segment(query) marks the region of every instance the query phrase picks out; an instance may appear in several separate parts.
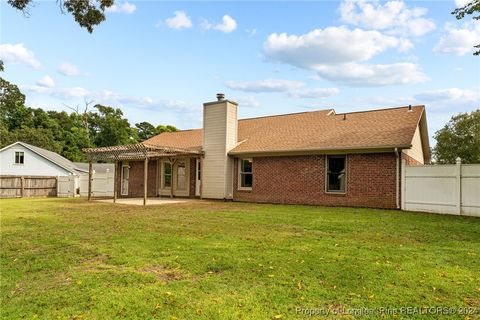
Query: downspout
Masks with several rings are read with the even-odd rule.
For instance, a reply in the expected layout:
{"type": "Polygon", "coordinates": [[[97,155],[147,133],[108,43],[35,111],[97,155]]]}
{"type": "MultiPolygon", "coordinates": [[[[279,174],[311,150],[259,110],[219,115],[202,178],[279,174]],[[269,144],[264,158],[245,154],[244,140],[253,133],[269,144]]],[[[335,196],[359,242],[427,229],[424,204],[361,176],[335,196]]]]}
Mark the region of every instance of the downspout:
{"type": "Polygon", "coordinates": [[[399,175],[400,165],[400,158],[398,148],[395,148],[396,166],[396,208],[399,209],[400,209],[399,197],[400,183],[399,175]]]}

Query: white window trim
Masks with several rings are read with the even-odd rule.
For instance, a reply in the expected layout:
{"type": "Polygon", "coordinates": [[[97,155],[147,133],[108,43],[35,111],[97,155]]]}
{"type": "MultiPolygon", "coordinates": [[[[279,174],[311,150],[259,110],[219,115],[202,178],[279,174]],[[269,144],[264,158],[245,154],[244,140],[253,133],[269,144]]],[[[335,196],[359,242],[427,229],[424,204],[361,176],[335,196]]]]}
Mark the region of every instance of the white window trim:
{"type": "Polygon", "coordinates": [[[13,165],[22,166],[25,164],[25,152],[23,151],[17,151],[15,149],[13,154],[14,158],[13,165]],[[23,153],[23,163],[17,163],[16,160],[16,153],[21,153],[19,152],[23,153]]]}
{"type": "Polygon", "coordinates": [[[325,193],[330,194],[345,195],[347,194],[348,184],[348,155],[346,154],[327,154],[329,155],[325,155],[325,193]],[[329,191],[328,188],[328,157],[330,156],[344,156],[345,158],[345,190],[343,191],[329,191]]]}
{"type": "Polygon", "coordinates": [[[161,171],[161,185],[162,189],[170,190],[173,186],[174,181],[173,180],[173,173],[174,167],[170,161],[166,160],[164,160],[163,162],[162,160],[161,171]],[[171,171],[169,176],[171,177],[170,182],[170,186],[165,186],[165,164],[168,163],[169,163],[171,167],[171,171]]]}
{"type": "Polygon", "coordinates": [[[128,171],[130,168],[129,164],[122,164],[121,171],[121,172],[120,193],[123,196],[128,196],[129,190],[129,180],[128,178],[128,182],[126,190],[126,193],[122,192],[124,191],[123,185],[124,177],[124,172],[123,168],[126,167],[127,167],[128,171]]]}
{"type": "Polygon", "coordinates": [[[237,177],[238,183],[238,190],[249,191],[251,191],[253,188],[253,179],[254,169],[253,158],[238,158],[238,179],[237,177]],[[245,160],[250,160],[252,163],[252,173],[251,171],[252,177],[252,187],[242,187],[241,184],[241,175],[242,161],[245,160]]]}
{"type": "MultiPolygon", "coordinates": [[[[188,175],[187,166],[187,161],[183,160],[179,160],[176,164],[176,176],[175,180],[176,184],[176,190],[182,191],[186,191],[189,187],[188,175]],[[184,164],[185,172],[184,176],[185,182],[184,188],[179,188],[178,185],[178,180],[179,176],[178,172],[179,164],[182,163],[184,164]]],[[[172,169],[172,174],[173,172],[173,167],[172,169]]]]}

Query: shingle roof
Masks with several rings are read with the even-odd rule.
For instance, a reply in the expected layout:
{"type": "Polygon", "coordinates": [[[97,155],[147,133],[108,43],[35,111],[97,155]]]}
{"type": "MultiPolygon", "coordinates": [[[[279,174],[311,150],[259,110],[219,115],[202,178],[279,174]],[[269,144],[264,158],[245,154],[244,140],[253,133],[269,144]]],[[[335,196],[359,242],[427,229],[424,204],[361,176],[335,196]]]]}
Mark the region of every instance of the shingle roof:
{"type": "MultiPolygon", "coordinates": [[[[404,107],[340,114],[335,114],[333,110],[324,110],[238,120],[238,145],[229,153],[234,154],[250,153],[328,150],[384,148],[397,147],[409,147],[424,110],[424,106],[412,106],[412,111],[408,113],[408,107],[404,107]]],[[[183,131],[164,133],[151,138],[145,142],[150,144],[191,149],[201,149],[203,137],[203,128],[183,131]]]]}

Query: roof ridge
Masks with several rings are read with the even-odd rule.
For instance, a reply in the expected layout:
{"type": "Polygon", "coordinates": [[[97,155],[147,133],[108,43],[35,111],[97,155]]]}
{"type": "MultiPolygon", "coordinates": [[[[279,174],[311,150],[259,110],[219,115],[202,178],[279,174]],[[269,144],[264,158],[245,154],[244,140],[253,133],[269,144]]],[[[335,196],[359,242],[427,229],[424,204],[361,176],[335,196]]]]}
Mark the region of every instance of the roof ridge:
{"type": "MultiPolygon", "coordinates": [[[[392,107],[377,109],[364,110],[348,112],[338,113],[333,114],[336,115],[340,115],[358,113],[364,113],[373,112],[384,111],[400,109],[406,108],[410,107],[408,105],[406,106],[392,107]]],[[[411,105],[412,108],[421,107],[425,108],[425,105],[411,105]]]]}
{"type": "Polygon", "coordinates": [[[324,109],[309,111],[296,112],[283,114],[269,115],[265,116],[261,116],[249,118],[238,119],[238,121],[251,120],[259,119],[264,118],[269,118],[286,116],[303,114],[310,113],[324,112],[334,110],[333,108],[331,109],[324,109]]]}

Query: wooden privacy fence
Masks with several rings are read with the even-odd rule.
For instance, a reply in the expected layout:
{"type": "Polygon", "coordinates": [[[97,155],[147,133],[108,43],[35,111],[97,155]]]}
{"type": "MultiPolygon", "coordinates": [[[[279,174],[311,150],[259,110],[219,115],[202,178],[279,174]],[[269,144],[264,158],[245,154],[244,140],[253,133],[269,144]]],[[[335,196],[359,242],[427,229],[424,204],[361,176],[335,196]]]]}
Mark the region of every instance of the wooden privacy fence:
{"type": "Polygon", "coordinates": [[[459,158],[456,164],[452,165],[440,165],[408,166],[402,165],[402,210],[433,212],[448,214],[474,216],[480,217],[480,164],[462,164],[459,158]]]}
{"type": "Polygon", "coordinates": [[[0,176],[0,197],[3,198],[25,197],[48,196],[57,196],[57,177],[47,176],[0,176]]]}

